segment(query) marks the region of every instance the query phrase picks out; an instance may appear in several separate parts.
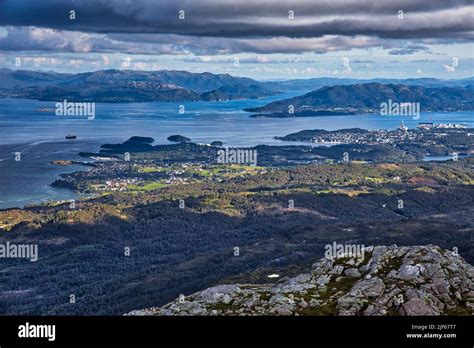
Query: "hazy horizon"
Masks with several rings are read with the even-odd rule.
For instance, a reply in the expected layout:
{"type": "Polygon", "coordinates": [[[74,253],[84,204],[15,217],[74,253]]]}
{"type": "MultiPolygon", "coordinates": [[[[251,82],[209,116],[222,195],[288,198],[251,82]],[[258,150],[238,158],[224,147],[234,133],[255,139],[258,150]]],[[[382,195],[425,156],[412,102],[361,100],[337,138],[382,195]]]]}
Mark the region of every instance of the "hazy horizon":
{"type": "MultiPolygon", "coordinates": [[[[358,78],[349,76],[344,77],[340,76],[318,76],[314,77],[286,78],[252,78],[257,81],[265,82],[269,82],[273,81],[280,82],[295,80],[327,79],[352,80],[365,80],[369,81],[378,80],[399,80],[401,81],[411,79],[421,80],[422,79],[433,79],[443,81],[447,81],[466,80],[474,78],[474,74],[473,76],[469,76],[458,78],[439,78],[428,76],[407,77],[403,78],[399,77],[395,78],[375,77],[362,77],[358,78]]],[[[55,73],[60,74],[70,74],[72,75],[77,74],[92,73],[104,71],[109,71],[113,70],[125,72],[142,72],[146,73],[157,72],[183,72],[201,74],[207,73],[215,75],[228,75],[240,78],[250,78],[252,77],[235,75],[228,73],[216,73],[209,71],[204,71],[199,73],[180,69],[170,69],[148,70],[139,70],[115,68],[91,70],[87,70],[79,72],[63,72],[51,69],[46,70],[38,69],[22,69],[0,68],[0,70],[8,70],[17,72],[21,71],[28,72],[55,73]]]]}

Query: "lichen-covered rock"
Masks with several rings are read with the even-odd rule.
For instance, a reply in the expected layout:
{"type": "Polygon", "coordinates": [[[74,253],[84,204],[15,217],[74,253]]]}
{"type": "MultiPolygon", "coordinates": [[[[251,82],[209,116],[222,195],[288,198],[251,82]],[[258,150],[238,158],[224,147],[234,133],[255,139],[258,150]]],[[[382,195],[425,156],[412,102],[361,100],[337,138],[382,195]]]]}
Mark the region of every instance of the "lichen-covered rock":
{"type": "Polygon", "coordinates": [[[408,280],[414,279],[415,278],[420,274],[421,268],[419,265],[411,266],[413,265],[403,265],[399,270],[397,275],[395,276],[401,279],[408,280]]]}
{"type": "Polygon", "coordinates": [[[211,302],[209,303],[218,302],[226,297],[225,296],[235,295],[236,293],[240,292],[240,288],[235,285],[220,285],[210,288],[206,289],[198,294],[197,299],[206,302],[211,302]]]}
{"type": "Polygon", "coordinates": [[[350,268],[346,270],[345,269],[344,274],[348,277],[357,278],[361,276],[361,274],[358,270],[357,268],[350,268]]]}
{"type": "Polygon", "coordinates": [[[126,315],[364,315],[368,316],[379,315],[474,315],[474,267],[465,262],[459,255],[432,245],[422,246],[399,247],[392,245],[365,248],[365,258],[322,259],[313,265],[310,273],[305,273],[293,278],[283,277],[276,284],[244,285],[220,285],[186,296],[181,296],[176,300],[160,308],[151,308],[133,311],[126,315]]]}
{"type": "Polygon", "coordinates": [[[356,283],[349,292],[349,295],[356,297],[360,297],[375,298],[380,296],[384,293],[385,286],[382,280],[377,277],[369,279],[365,279],[356,283]]]}
{"type": "Polygon", "coordinates": [[[429,315],[439,315],[439,311],[434,307],[430,305],[424,300],[418,297],[416,297],[401,305],[401,311],[400,309],[401,314],[414,316],[429,315]]]}

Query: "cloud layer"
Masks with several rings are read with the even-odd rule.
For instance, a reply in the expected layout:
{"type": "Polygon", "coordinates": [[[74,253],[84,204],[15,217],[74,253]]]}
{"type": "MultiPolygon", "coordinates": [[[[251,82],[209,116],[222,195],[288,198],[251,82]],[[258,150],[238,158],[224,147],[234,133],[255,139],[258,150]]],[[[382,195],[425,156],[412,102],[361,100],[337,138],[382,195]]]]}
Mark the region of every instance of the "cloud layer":
{"type": "Polygon", "coordinates": [[[322,53],[359,48],[382,47],[389,49],[392,55],[404,55],[419,51],[427,51],[426,41],[432,44],[440,42],[470,42],[474,37],[474,6],[471,1],[427,0],[402,0],[380,1],[367,0],[321,1],[264,1],[226,0],[174,1],[120,0],[73,1],[49,0],[36,1],[24,0],[0,0],[0,26],[5,27],[0,33],[0,51],[108,52],[120,52],[130,54],[185,54],[206,55],[251,52],[262,54],[277,53],[298,53],[307,52],[322,53]]]}

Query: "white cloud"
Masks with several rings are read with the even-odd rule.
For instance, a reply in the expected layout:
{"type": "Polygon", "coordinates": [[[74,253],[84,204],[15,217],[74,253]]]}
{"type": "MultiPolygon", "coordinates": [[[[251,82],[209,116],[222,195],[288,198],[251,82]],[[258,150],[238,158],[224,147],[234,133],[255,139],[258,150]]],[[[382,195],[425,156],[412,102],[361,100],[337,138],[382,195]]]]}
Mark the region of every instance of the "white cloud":
{"type": "Polygon", "coordinates": [[[84,62],[84,60],[80,59],[70,59],[68,62],[69,65],[77,68],[81,66],[84,62]]]}

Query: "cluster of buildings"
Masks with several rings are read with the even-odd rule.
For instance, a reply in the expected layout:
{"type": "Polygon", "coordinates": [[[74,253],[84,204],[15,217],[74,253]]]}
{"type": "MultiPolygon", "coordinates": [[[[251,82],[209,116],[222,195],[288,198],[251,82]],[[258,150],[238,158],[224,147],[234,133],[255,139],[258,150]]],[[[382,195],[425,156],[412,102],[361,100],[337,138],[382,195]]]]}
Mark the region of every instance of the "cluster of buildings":
{"type": "MultiPolygon", "coordinates": [[[[429,140],[425,136],[430,133],[425,132],[428,130],[449,130],[464,129],[469,128],[463,124],[444,124],[420,123],[416,129],[410,129],[404,125],[403,121],[396,130],[384,130],[362,131],[358,132],[353,130],[340,130],[324,134],[314,136],[313,142],[317,143],[334,144],[363,144],[367,145],[382,144],[392,144],[406,142],[423,141],[425,142],[429,140]]],[[[439,136],[447,135],[438,132],[434,135],[439,136]]]]}
{"type": "Polygon", "coordinates": [[[128,178],[124,179],[117,179],[109,180],[105,181],[105,186],[102,186],[98,187],[98,190],[113,191],[117,191],[121,192],[126,191],[128,186],[130,185],[134,185],[138,183],[138,179],[136,178],[128,178]]]}
{"type": "Polygon", "coordinates": [[[398,143],[408,141],[413,141],[417,140],[418,136],[417,132],[410,130],[402,123],[398,129],[394,130],[377,130],[365,132],[364,131],[358,132],[341,130],[325,134],[318,135],[313,138],[313,142],[318,143],[341,144],[365,144],[365,145],[398,143]]]}
{"type": "Polygon", "coordinates": [[[188,178],[175,177],[173,176],[168,179],[164,181],[164,183],[169,185],[178,184],[183,184],[187,182],[188,182],[188,178]]]}
{"type": "Polygon", "coordinates": [[[439,129],[464,129],[469,128],[468,125],[463,123],[459,124],[448,123],[444,124],[435,124],[431,122],[421,122],[423,123],[419,123],[417,128],[422,130],[439,129]]]}

